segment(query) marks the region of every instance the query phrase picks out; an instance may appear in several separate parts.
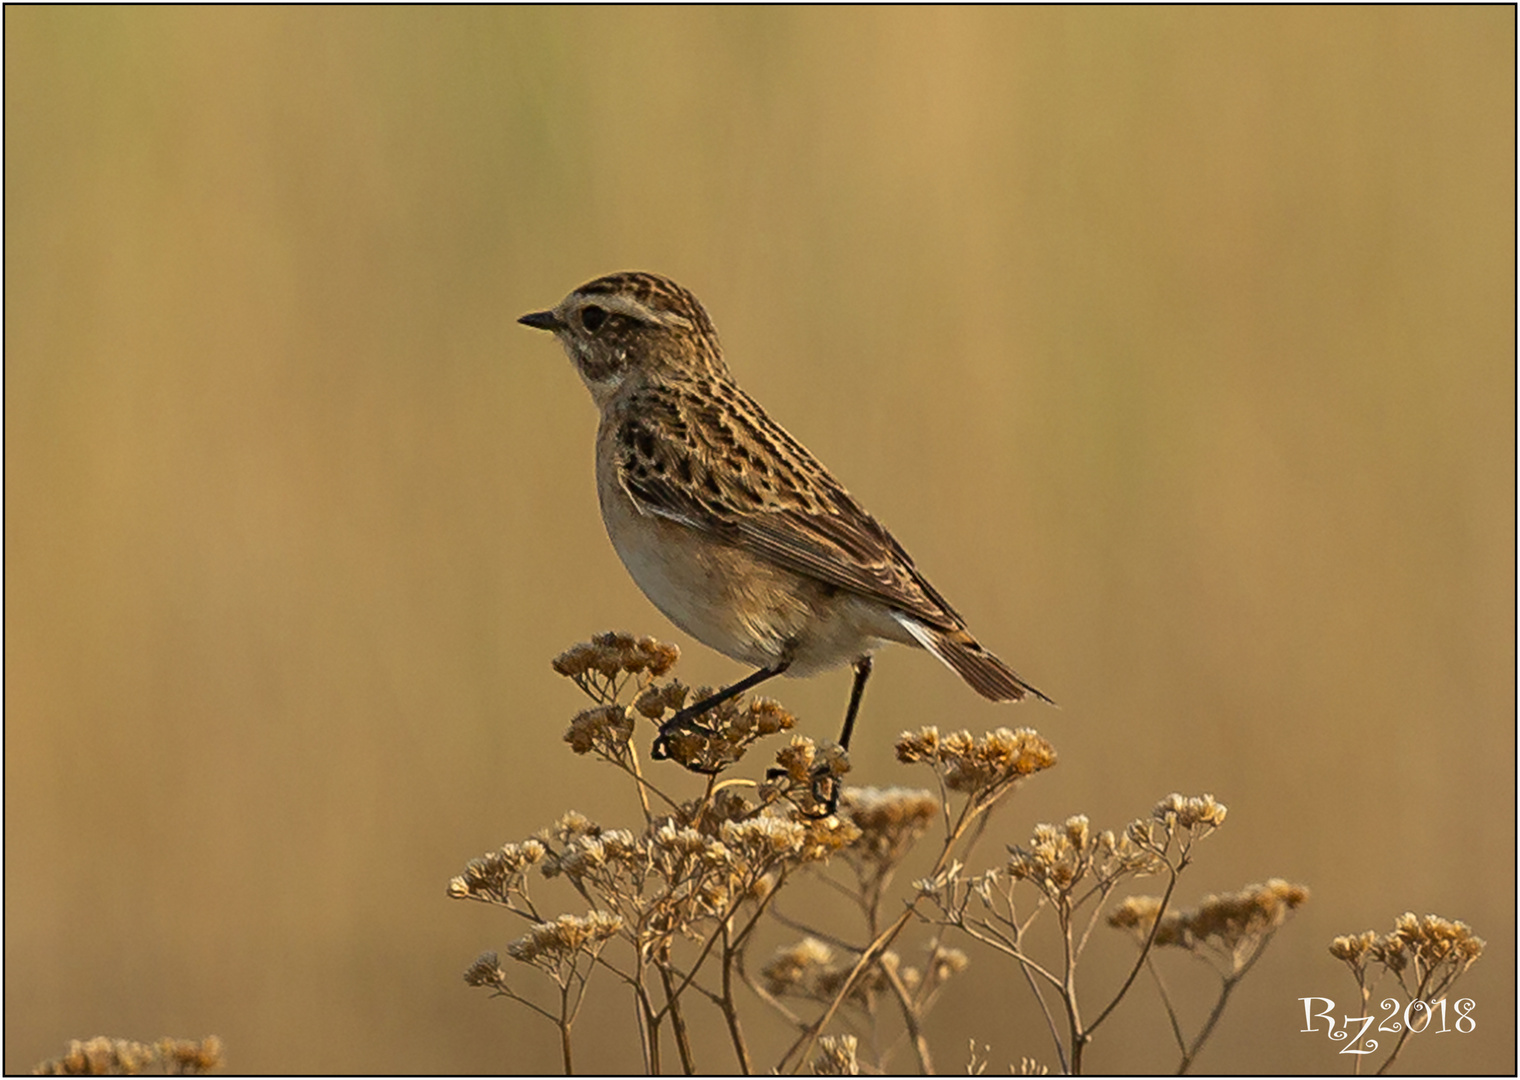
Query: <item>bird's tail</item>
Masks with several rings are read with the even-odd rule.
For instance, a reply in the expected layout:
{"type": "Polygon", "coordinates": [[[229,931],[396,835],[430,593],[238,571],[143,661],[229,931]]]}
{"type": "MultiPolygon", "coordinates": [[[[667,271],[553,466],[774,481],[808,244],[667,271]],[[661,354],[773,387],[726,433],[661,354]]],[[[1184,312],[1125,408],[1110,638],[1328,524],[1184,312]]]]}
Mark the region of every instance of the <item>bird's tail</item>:
{"type": "Polygon", "coordinates": [[[1017,701],[1030,694],[1053,705],[1051,699],[1021,678],[994,654],[986,650],[965,629],[945,631],[928,626],[906,614],[894,613],[899,621],[918,643],[959,675],[969,685],[984,697],[994,701],[1017,701]]]}

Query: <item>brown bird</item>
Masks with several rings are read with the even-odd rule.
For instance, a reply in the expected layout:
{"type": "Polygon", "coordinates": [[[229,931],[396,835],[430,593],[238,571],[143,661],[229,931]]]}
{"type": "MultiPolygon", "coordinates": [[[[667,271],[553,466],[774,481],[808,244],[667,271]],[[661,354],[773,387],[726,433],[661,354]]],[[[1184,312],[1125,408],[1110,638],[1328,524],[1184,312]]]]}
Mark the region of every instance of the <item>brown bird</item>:
{"type": "Polygon", "coordinates": [[[681,711],[663,725],[654,756],[666,756],[666,737],[677,729],[697,729],[700,714],[775,675],[806,676],[849,663],[856,673],[839,743],[847,748],[877,646],[890,641],[925,648],[991,701],[1050,700],[978,643],[954,608],[933,588],[893,536],[857,503],[825,467],[736,384],[724,362],[713,323],[691,292],[656,274],[631,272],[604,276],[579,287],[552,310],[524,315],[519,322],[555,333],[602,412],[596,447],[597,484],[603,518],[613,546],[642,592],[678,627],[719,652],[756,668],[751,675],[681,711]]]}

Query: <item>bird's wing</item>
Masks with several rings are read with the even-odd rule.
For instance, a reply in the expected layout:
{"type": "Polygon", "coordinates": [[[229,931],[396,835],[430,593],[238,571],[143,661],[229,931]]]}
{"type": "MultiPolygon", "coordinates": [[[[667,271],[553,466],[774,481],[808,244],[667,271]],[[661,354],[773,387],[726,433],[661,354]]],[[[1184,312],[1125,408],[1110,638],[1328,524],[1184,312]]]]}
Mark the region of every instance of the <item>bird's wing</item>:
{"type": "Polygon", "coordinates": [[[665,385],[632,396],[621,413],[616,434],[620,483],[639,509],[725,540],[792,571],[881,602],[945,631],[964,628],[961,618],[916,569],[910,557],[884,527],[865,511],[810,453],[773,422],[754,401],[729,383],[714,383],[688,393],[665,385]]]}

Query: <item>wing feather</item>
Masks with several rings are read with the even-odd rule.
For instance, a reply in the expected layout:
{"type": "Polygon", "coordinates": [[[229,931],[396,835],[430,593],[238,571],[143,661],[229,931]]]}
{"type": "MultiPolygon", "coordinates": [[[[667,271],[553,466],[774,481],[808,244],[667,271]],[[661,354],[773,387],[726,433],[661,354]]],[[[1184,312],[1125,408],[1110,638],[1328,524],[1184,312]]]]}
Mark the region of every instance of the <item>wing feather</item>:
{"type": "Polygon", "coordinates": [[[641,511],[660,516],[737,545],[794,572],[883,603],[946,631],[965,627],[957,612],[923,578],[904,549],[809,453],[731,383],[705,387],[684,400],[649,391],[630,402],[617,431],[620,482],[641,511]],[[711,403],[725,395],[731,398],[720,412],[711,403]]]}

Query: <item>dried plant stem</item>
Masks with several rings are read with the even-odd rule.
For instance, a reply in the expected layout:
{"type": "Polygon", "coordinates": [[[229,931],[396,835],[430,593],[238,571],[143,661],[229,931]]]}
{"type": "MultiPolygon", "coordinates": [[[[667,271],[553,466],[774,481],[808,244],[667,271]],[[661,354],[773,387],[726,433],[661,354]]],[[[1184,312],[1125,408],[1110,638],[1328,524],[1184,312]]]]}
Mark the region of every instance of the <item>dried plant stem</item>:
{"type": "Polygon", "coordinates": [[[889,966],[884,965],[882,969],[902,1013],[908,1037],[917,1058],[921,1075],[931,1075],[935,1072],[928,1042],[922,1031],[918,1011],[907,988],[896,970],[889,966]]]}
{"type": "Polygon", "coordinates": [[[733,919],[725,920],[723,931],[723,950],[721,963],[722,993],[719,1004],[725,1019],[741,1073],[749,1076],[752,1072],[752,1064],[739,1019],[733,992],[733,973],[735,962],[742,959],[743,940],[736,946],[731,934],[733,919]]]}
{"type": "MultiPolygon", "coordinates": [[[[915,915],[915,907],[910,903],[899,916],[866,947],[822,1015],[810,1025],[779,1061],[777,1071],[785,1070],[795,1055],[796,1059],[791,1071],[796,1072],[810,1057],[821,1033],[832,1019],[863,973],[871,964],[876,963],[915,915]]],[[[928,875],[931,879],[942,873],[950,862],[951,854],[969,826],[990,805],[989,801],[968,798],[944,842],[940,854],[928,875]]]]}
{"type": "Polygon", "coordinates": [[[1188,1051],[1186,1039],[1182,1031],[1178,1017],[1159,969],[1155,966],[1153,957],[1147,957],[1146,968],[1155,983],[1180,1054],[1186,1055],[1188,1051]]]}
{"type": "MultiPolygon", "coordinates": [[[[1389,1056],[1378,1069],[1376,1075],[1385,1075],[1397,1059],[1408,1037],[1412,1032],[1412,1028],[1406,1023],[1389,1056]]],[[[1428,968],[1420,978],[1414,990],[1410,994],[1411,1000],[1427,1000],[1426,995],[1430,993],[1430,982],[1435,973],[1435,968],[1428,968]]],[[[1451,980],[1447,980],[1437,991],[1444,990],[1451,980]]],[[[1431,1021],[1427,1015],[1427,1027],[1431,1021]]],[[[1417,956],[1414,962],[1418,964],[1417,956]]]]}
{"type": "Polygon", "coordinates": [[[672,986],[671,969],[667,963],[662,962],[656,964],[666,998],[666,1003],[662,1011],[669,1014],[684,1073],[692,1076],[696,1071],[695,1063],[692,1055],[688,1032],[677,994],[672,986]]]}
{"type": "Polygon", "coordinates": [[[569,985],[561,987],[561,1013],[556,1022],[560,1035],[562,1059],[564,1074],[568,1076],[574,1073],[572,1049],[571,1031],[573,1022],[573,1014],[569,1007],[569,985]]]}
{"type": "Polygon", "coordinates": [[[1169,875],[1169,880],[1146,939],[1127,977],[1108,1005],[1087,1028],[1086,1036],[1090,1038],[1093,1031],[1106,1020],[1127,992],[1142,968],[1155,942],[1157,934],[1177,883],[1179,874],[1189,863],[1189,858],[1185,853],[1175,868],[1168,861],[1166,865],[1169,875]]]}

